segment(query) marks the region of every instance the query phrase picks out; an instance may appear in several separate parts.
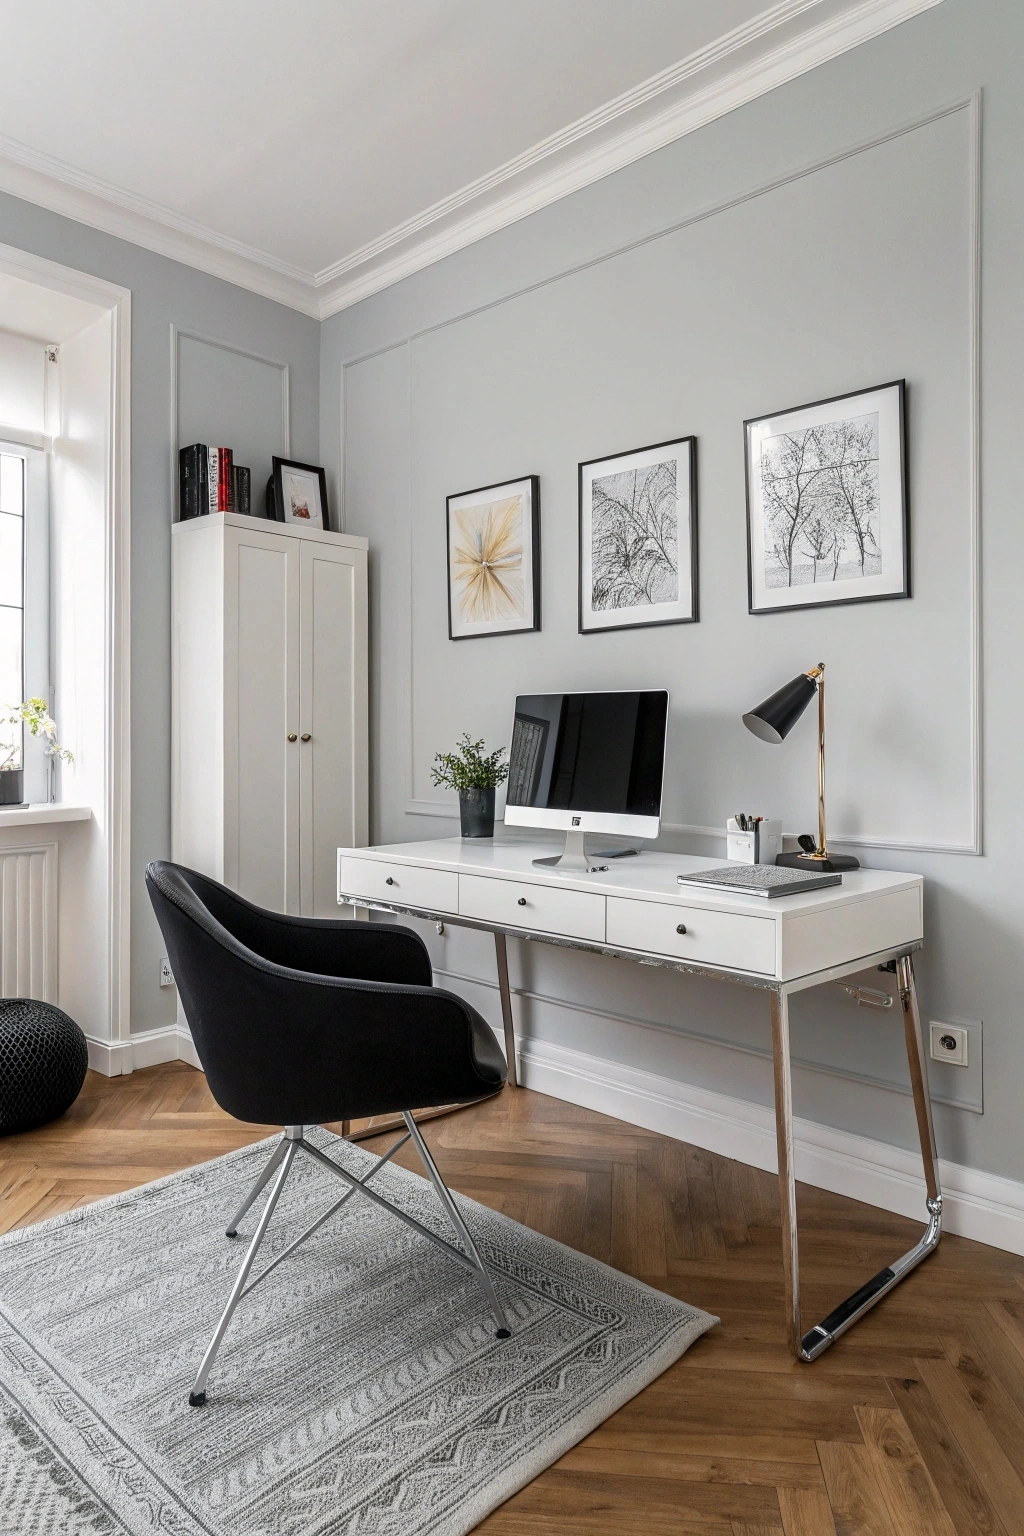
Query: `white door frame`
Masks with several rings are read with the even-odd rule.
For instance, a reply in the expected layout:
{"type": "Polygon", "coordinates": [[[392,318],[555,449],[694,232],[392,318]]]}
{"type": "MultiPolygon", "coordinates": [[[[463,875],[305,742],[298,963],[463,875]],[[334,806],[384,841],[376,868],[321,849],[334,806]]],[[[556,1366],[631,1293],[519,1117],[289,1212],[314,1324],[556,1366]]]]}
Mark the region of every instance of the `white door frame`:
{"type": "Polygon", "coordinates": [[[130,856],[131,851],[130,656],[131,290],[14,247],[0,244],[0,272],[82,300],[109,312],[111,319],[111,436],[108,448],[105,531],[105,645],[104,803],[107,880],[107,957],[110,1045],[124,1045],[110,1054],[130,1059],[130,856]]]}

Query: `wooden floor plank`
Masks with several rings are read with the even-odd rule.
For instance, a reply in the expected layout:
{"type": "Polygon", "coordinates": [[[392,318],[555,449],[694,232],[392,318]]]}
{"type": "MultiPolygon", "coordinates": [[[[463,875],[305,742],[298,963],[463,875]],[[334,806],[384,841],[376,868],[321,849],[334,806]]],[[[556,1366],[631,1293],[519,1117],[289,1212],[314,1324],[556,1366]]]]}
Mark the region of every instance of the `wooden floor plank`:
{"type": "MultiPolygon", "coordinates": [[[[544,1233],[721,1316],[720,1326],[482,1524],[492,1536],[865,1536],[1024,1536],[1024,1266],[1017,1257],[948,1235],[935,1255],[813,1366],[794,1360],[785,1343],[777,1180],[771,1174],[523,1089],[508,1092],[427,1126],[425,1133],[452,1186],[544,1233]]],[[[60,1121],[0,1141],[0,1229],[10,1229],[261,1140],[275,1128],[241,1125],[219,1111],[201,1073],[177,1062],[112,1080],[89,1073],[81,1098],[60,1121]]],[[[806,1314],[825,1313],[858,1274],[871,1275],[914,1241],[919,1227],[905,1218],[801,1185],[802,1273],[806,1314]]],[[[406,1146],[396,1160],[418,1171],[415,1154],[406,1146]]]]}
{"type": "Polygon", "coordinates": [[[898,1409],[858,1407],[857,1415],[877,1480],[899,1536],[956,1536],[953,1525],[906,1423],[898,1409]]]}

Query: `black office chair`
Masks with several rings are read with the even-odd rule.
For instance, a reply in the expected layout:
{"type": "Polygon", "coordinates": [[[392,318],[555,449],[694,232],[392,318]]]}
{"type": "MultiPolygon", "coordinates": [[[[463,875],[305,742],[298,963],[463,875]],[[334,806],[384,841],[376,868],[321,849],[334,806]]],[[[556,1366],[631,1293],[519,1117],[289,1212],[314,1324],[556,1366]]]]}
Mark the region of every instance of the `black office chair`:
{"type": "Polygon", "coordinates": [[[456,995],[435,989],[427,949],[413,931],[393,925],[290,917],[257,908],[212,879],[166,861],[149,863],[145,877],[192,1036],[213,1095],[223,1110],[243,1121],[284,1125],[284,1136],[226,1230],[229,1237],[272,1178],[273,1186],[223,1313],[197,1374],[188,1402],[203,1405],[207,1378],[238,1301],[359,1191],[475,1273],[496,1320],[498,1338],[509,1338],[508,1322],[475,1243],[425,1143],[411,1111],[440,1103],[472,1103],[496,1093],[505,1082],[506,1066],[491,1029],[476,1011],[456,995]],[[349,1186],[344,1194],[247,1285],[248,1277],[293,1163],[301,1150],[349,1186]],[[304,1127],[391,1112],[401,1113],[408,1130],[361,1179],[349,1173],[304,1137],[304,1127]],[[372,1189],[368,1182],[411,1137],[440,1201],[466,1251],[453,1246],[372,1189]]]}

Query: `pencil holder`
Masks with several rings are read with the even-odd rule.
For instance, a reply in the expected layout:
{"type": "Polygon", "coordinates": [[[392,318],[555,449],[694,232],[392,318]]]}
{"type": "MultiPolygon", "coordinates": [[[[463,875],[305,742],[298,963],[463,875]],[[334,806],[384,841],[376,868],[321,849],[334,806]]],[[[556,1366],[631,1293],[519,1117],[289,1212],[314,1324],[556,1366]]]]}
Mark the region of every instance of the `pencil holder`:
{"type": "Polygon", "coordinates": [[[727,820],[727,858],[732,861],[754,864],[774,864],[782,846],[782,821],[763,819],[757,822],[752,830],[740,830],[734,817],[727,820]]]}

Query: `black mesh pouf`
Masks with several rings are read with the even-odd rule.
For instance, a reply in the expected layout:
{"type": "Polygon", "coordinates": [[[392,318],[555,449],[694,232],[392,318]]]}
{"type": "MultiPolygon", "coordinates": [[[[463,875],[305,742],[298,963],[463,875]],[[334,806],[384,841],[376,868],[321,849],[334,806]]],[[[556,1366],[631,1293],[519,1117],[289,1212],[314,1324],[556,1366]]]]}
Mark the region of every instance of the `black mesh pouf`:
{"type": "Polygon", "coordinates": [[[81,1028],[57,1007],[33,999],[0,999],[0,1133],[23,1131],[43,1124],[63,1114],[77,1098],[83,1084],[88,1064],[87,1041],[81,1028]]]}

